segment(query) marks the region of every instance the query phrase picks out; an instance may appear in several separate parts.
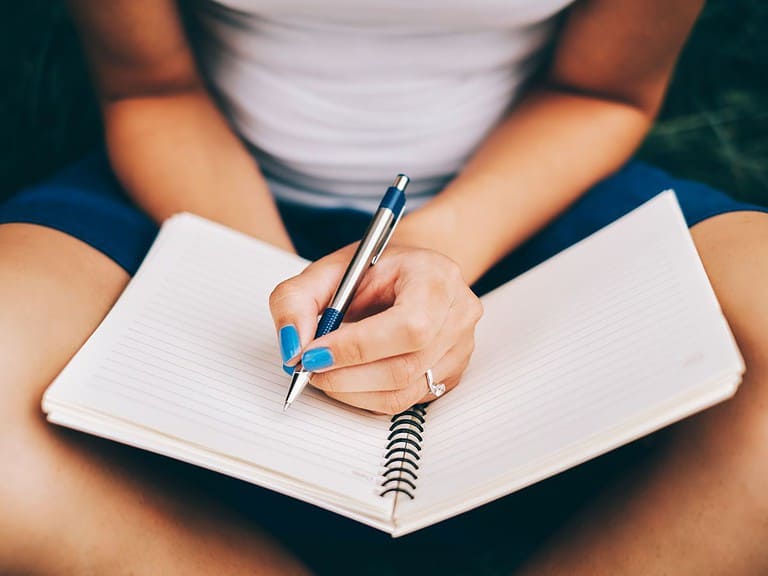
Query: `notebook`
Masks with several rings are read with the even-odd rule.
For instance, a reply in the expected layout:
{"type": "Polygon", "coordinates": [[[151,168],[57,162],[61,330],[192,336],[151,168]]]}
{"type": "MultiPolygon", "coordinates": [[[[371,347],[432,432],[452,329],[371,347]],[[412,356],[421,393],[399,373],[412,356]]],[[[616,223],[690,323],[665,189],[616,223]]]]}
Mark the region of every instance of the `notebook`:
{"type": "Polygon", "coordinates": [[[307,261],[194,215],[180,214],[167,220],[140,268],[108,315],[44,394],[42,406],[50,422],[202,466],[302,500],[400,536],[474,508],[574,466],[728,398],[735,392],[745,367],[706,276],[673,193],[665,192],[607,227],[483,297],[485,313],[476,329],[476,349],[460,386],[435,402],[415,407],[392,418],[346,407],[309,388],[285,414],[282,409],[289,379],[282,370],[267,296],[278,282],[301,271],[307,261]]]}

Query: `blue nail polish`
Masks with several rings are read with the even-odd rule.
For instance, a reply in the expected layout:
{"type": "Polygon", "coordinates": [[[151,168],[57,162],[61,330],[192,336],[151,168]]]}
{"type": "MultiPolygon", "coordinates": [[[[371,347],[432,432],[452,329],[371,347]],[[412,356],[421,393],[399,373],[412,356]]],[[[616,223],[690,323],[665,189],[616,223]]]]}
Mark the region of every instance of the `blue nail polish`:
{"type": "Polygon", "coordinates": [[[282,327],[279,332],[279,341],[281,354],[283,362],[284,363],[291,359],[300,351],[301,345],[297,329],[294,325],[290,324],[282,327]]]}
{"type": "Polygon", "coordinates": [[[295,368],[295,367],[287,365],[288,364],[283,364],[282,367],[285,373],[292,376],[294,372],[295,368]]]}
{"type": "Polygon", "coordinates": [[[309,371],[314,371],[327,368],[333,365],[334,361],[330,348],[324,347],[308,350],[304,353],[301,360],[303,368],[309,371]]]}

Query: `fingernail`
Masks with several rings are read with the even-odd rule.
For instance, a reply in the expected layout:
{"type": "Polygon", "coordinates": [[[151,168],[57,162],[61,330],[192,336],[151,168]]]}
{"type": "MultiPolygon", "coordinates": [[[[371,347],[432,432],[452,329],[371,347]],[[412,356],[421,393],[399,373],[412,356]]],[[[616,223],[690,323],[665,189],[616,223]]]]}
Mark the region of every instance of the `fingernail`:
{"type": "Polygon", "coordinates": [[[334,361],[330,348],[324,347],[319,348],[308,350],[304,353],[301,360],[303,368],[309,371],[314,371],[327,368],[333,365],[334,361]]]}
{"type": "Polygon", "coordinates": [[[291,324],[281,327],[279,334],[279,342],[282,359],[284,363],[294,357],[299,351],[301,346],[298,332],[295,326],[291,324]]]}
{"type": "Polygon", "coordinates": [[[295,368],[295,367],[287,365],[288,364],[283,364],[282,367],[284,371],[285,372],[289,375],[293,375],[295,368]]]}

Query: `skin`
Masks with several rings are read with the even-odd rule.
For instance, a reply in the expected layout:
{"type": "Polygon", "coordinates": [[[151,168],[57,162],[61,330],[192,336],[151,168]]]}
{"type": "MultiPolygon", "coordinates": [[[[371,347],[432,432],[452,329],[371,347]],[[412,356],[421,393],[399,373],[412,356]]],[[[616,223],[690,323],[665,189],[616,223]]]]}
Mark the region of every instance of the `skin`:
{"type": "Polygon", "coordinates": [[[768,303],[765,298],[768,288],[768,215],[746,212],[721,215],[700,223],[692,229],[693,238],[725,314],[733,330],[747,365],[747,373],[735,398],[676,426],[659,456],[638,469],[629,470],[611,494],[607,494],[567,526],[522,571],[523,576],[568,574],[572,576],[612,574],[633,575],[755,575],[768,573],[768,552],[765,543],[768,532],[768,499],[764,488],[768,465],[768,303]]]}
{"type": "MultiPolygon", "coordinates": [[[[360,322],[312,344],[328,346],[338,364],[314,383],[345,401],[387,413],[424,394],[420,368],[434,364],[437,379],[456,383],[472,347],[471,334],[480,310],[466,288],[498,259],[563,210],[578,195],[625,162],[646,133],[659,106],[677,55],[702,4],[693,0],[590,0],[577,4],[561,34],[555,61],[544,79],[484,143],[460,175],[434,201],[404,219],[387,259],[368,278],[355,312],[360,322]],[[378,359],[360,325],[388,326],[402,336],[378,359]],[[407,375],[405,387],[388,391],[386,373],[407,375]],[[353,387],[365,373],[378,389],[353,387]],[[431,272],[427,280],[415,272],[424,263],[431,272]],[[453,349],[454,359],[437,368],[453,349]]],[[[304,570],[268,539],[216,507],[191,486],[168,485],[149,457],[45,425],[39,410],[41,392],[102,318],[127,281],[125,273],[106,257],[77,240],[35,225],[0,225],[0,395],[0,458],[13,464],[0,481],[0,571],[5,574],[300,573],[304,570]]],[[[714,217],[694,227],[694,240],[749,366],[746,379],[735,399],[675,427],[663,454],[593,505],[531,561],[527,574],[756,574],[768,571],[765,545],[768,499],[761,487],[768,470],[766,447],[768,384],[768,217],[744,212],[714,217]]],[[[158,221],[179,210],[193,211],[290,250],[290,242],[260,173],[201,85],[172,0],[71,0],[100,94],[111,163],[130,196],[158,221]]],[[[307,348],[313,319],[347,255],[342,249],[277,288],[271,300],[277,328],[294,322],[307,348]],[[310,293],[309,275],[322,279],[310,293]]]]}
{"type": "MultiPolygon", "coordinates": [[[[533,88],[511,115],[490,135],[457,178],[424,208],[404,217],[392,240],[401,246],[421,248],[447,256],[455,262],[460,274],[444,273],[439,283],[452,285],[452,294],[459,294],[499,260],[562,211],[587,189],[623,165],[646,135],[661,104],[678,54],[701,7],[701,1],[687,0],[670,3],[658,1],[600,0],[576,4],[560,37],[553,63],[542,84],[533,88]],[[591,142],[591,150],[585,151],[584,142],[591,142]]],[[[429,400],[424,372],[431,367],[436,380],[454,388],[469,360],[478,305],[470,298],[450,301],[433,297],[429,289],[409,297],[410,305],[401,307],[397,283],[388,304],[396,304],[386,312],[400,328],[395,349],[364,345],[384,325],[374,317],[342,328],[311,343],[314,319],[330,299],[334,286],[317,280],[332,277],[314,270],[337,262],[334,256],[309,267],[303,274],[277,287],[270,302],[277,329],[287,324],[297,325],[305,350],[327,347],[336,363],[314,384],[339,400],[378,412],[395,413],[410,406],[416,399],[429,400]],[[405,387],[388,391],[387,372],[400,376],[405,387]],[[451,308],[465,307],[468,312],[438,326],[451,308]],[[379,382],[378,391],[360,390],[360,382],[379,382]],[[350,359],[350,350],[365,351],[350,359]]],[[[385,286],[386,268],[378,265],[368,273],[372,284],[385,286]]],[[[421,269],[413,267],[413,282],[420,282],[421,269]]]]}
{"type": "Polygon", "coordinates": [[[146,455],[47,425],[40,411],[41,394],[53,378],[98,324],[127,283],[127,274],[107,257],[75,239],[57,231],[33,225],[13,224],[0,226],[0,336],[0,375],[0,457],[4,463],[0,492],[0,573],[4,575],[207,574],[306,574],[305,570],[268,538],[212,502],[198,489],[180,484],[174,477],[173,469],[146,455]]]}
{"type": "MultiPolygon", "coordinates": [[[[346,318],[358,321],[346,322],[336,331],[312,342],[311,349],[327,347],[333,355],[334,365],[313,375],[311,383],[330,396],[348,404],[380,413],[394,414],[429,398],[424,372],[431,367],[448,389],[456,387],[474,348],[474,329],[483,312],[478,299],[464,282],[458,264],[434,251],[394,245],[364,278],[346,318]]],[[[354,246],[349,246],[311,264],[300,275],[282,282],[271,294],[270,303],[276,327],[297,324],[300,334],[313,334],[315,320],[331,299],[338,282],[352,256],[354,246]]],[[[290,366],[298,356],[286,360],[290,366]]]]}

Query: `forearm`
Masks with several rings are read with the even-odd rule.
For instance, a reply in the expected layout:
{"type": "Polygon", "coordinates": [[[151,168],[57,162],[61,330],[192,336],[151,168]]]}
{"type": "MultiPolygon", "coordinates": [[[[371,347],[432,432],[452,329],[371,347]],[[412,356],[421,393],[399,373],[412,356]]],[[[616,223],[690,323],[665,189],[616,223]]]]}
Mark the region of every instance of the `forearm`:
{"type": "Polygon", "coordinates": [[[533,91],[489,137],[470,160],[462,172],[430,203],[404,218],[396,237],[398,241],[433,249],[448,255],[460,265],[466,281],[471,284],[499,260],[542,227],[593,185],[623,165],[642,141],[652,122],[652,115],[633,105],[541,87],[533,91]]]}
{"type": "Polygon", "coordinates": [[[110,160],[117,176],[131,197],[158,222],[180,211],[191,212],[226,225],[285,249],[294,250],[264,179],[250,155],[206,93],[201,88],[171,94],[123,98],[103,104],[106,137],[110,160]]]}

